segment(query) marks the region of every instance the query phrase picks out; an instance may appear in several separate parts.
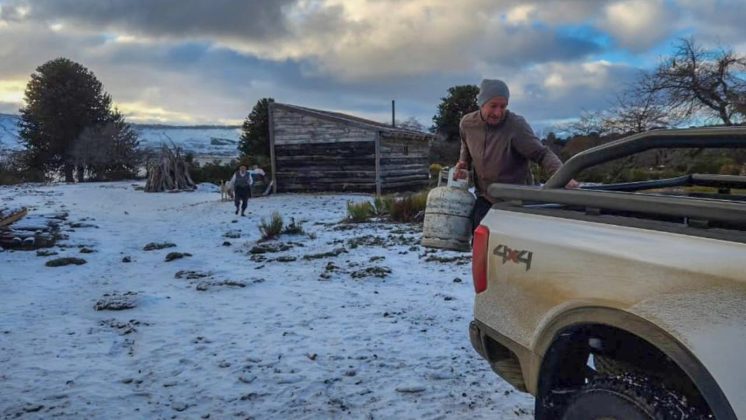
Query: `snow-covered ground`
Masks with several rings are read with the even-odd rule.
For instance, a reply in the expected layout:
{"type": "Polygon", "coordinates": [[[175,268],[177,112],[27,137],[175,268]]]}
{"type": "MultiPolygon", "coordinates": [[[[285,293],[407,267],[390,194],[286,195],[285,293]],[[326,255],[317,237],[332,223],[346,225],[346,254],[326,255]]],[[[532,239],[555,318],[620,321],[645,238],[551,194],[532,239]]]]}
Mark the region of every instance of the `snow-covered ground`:
{"type": "Polygon", "coordinates": [[[70,214],[63,229],[69,238],[50,249],[59,255],[43,257],[32,251],[0,251],[0,417],[65,418],[429,418],[532,418],[533,398],[517,392],[497,377],[471,347],[466,329],[473,314],[469,254],[422,249],[419,226],[379,223],[348,225],[337,223],[345,216],[345,202],[371,199],[363,195],[277,195],[249,200],[249,217],[235,217],[232,203],[219,201],[219,194],[206,187],[195,193],[149,194],[137,190],[131,182],[44,186],[34,185],[0,187],[0,206],[28,206],[31,214],[66,211],[70,214]],[[268,244],[284,251],[251,254],[259,238],[258,221],[276,211],[302,222],[307,235],[286,235],[268,244]],[[84,258],[87,264],[50,268],[44,262],[63,256],[84,258]],[[97,310],[93,307],[117,297],[136,307],[123,310],[97,310]],[[145,244],[168,241],[176,247],[144,252],[145,244]],[[175,251],[193,255],[165,263],[165,255],[175,251]],[[81,245],[96,252],[80,254],[81,245]]]}

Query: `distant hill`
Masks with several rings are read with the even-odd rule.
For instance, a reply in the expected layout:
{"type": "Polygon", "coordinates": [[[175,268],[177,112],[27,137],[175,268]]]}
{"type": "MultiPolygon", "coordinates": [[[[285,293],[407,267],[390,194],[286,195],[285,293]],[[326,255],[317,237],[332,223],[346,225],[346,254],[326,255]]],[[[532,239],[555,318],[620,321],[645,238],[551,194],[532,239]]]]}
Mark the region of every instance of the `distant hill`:
{"type": "MultiPolygon", "coordinates": [[[[229,157],[238,155],[237,148],[241,133],[241,126],[182,126],[156,125],[146,125],[132,124],[132,128],[138,133],[141,147],[153,149],[158,148],[162,144],[175,144],[180,147],[186,152],[191,151],[197,156],[224,157],[229,157]]],[[[0,114],[0,153],[7,150],[23,150],[19,135],[19,116],[10,114],[0,114]]]]}

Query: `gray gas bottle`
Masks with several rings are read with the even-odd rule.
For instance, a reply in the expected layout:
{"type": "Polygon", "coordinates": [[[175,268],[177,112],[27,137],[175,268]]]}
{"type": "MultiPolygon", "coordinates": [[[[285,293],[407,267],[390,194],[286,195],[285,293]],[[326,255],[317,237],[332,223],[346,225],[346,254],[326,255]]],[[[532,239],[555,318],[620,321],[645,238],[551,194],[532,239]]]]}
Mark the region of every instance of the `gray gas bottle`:
{"type": "Polygon", "coordinates": [[[468,190],[468,178],[464,180],[454,180],[453,176],[455,168],[451,168],[448,173],[448,181],[446,186],[439,186],[430,191],[427,198],[423,229],[422,245],[427,247],[466,251],[470,250],[470,242],[472,234],[471,223],[471,214],[476,197],[468,190]]]}

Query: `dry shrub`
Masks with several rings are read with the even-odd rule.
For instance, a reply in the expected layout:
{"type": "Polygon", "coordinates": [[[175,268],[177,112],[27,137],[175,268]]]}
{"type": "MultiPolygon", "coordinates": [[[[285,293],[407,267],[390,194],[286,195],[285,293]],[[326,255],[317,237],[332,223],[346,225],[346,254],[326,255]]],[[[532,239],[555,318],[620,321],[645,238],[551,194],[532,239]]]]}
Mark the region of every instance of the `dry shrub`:
{"type": "Polygon", "coordinates": [[[266,221],[263,217],[260,221],[258,227],[262,236],[262,240],[268,240],[274,238],[278,236],[282,233],[283,227],[283,220],[281,215],[277,212],[273,212],[269,221],[266,221]]]}
{"type": "Polygon", "coordinates": [[[401,222],[412,222],[417,221],[418,217],[425,211],[427,200],[428,191],[422,191],[424,192],[415,193],[393,201],[389,211],[389,216],[392,221],[401,222]]]}
{"type": "Polygon", "coordinates": [[[376,210],[370,202],[366,201],[355,203],[348,201],[347,204],[347,221],[358,223],[367,221],[376,214],[376,210]]]}
{"type": "Polygon", "coordinates": [[[376,215],[381,216],[388,215],[393,204],[396,200],[394,196],[389,195],[385,196],[381,196],[374,199],[374,206],[376,215]]]}

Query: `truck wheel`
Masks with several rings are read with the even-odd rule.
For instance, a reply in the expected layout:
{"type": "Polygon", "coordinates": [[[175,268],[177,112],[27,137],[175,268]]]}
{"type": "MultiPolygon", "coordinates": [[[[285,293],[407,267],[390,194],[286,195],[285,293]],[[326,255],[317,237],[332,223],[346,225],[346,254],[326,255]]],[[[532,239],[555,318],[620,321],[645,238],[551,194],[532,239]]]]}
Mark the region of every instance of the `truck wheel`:
{"type": "Polygon", "coordinates": [[[587,420],[598,419],[611,420],[615,419],[626,420],[681,419],[693,419],[708,418],[697,413],[694,408],[686,405],[682,397],[675,393],[655,385],[650,379],[640,376],[626,374],[622,376],[610,377],[596,377],[584,386],[571,397],[566,406],[563,419],[568,420],[587,420]]]}

